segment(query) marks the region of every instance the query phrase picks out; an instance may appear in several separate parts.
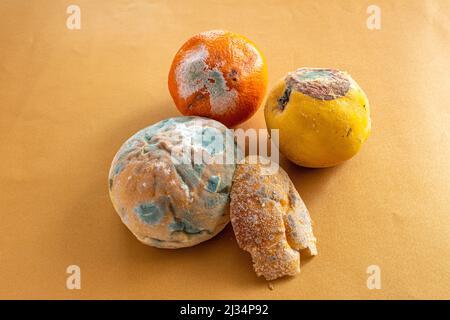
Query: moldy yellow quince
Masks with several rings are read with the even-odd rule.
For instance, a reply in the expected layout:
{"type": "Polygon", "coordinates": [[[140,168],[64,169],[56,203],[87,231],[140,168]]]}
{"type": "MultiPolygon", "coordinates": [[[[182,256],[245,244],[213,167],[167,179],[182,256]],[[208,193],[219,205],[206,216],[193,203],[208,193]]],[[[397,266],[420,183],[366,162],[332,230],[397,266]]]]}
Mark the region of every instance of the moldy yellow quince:
{"type": "Polygon", "coordinates": [[[346,73],[338,70],[317,68],[300,68],[293,72],[288,73],[285,78],[279,81],[270,93],[265,106],[265,121],[268,129],[279,129],[279,149],[289,160],[301,166],[317,168],[334,166],[354,156],[359,150],[368,137],[371,130],[370,109],[368,100],[364,92],[352,78],[346,73]]]}

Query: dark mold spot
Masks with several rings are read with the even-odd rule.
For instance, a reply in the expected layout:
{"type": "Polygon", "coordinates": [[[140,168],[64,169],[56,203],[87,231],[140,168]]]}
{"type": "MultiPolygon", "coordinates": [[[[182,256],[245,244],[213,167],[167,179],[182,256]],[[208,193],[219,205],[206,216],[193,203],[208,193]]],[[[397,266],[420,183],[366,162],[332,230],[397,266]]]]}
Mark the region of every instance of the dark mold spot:
{"type": "Polygon", "coordinates": [[[152,138],[152,135],[150,135],[147,133],[145,133],[144,136],[144,140],[148,143],[150,143],[152,138]]]}
{"type": "Polygon", "coordinates": [[[278,105],[279,109],[284,110],[286,106],[289,101],[291,92],[292,92],[292,87],[290,86],[286,86],[286,87],[285,91],[284,91],[282,96],[278,99],[278,105]]]}
{"type": "Polygon", "coordinates": [[[352,128],[349,128],[346,135],[348,137],[351,133],[352,132],[352,128]]]}
{"type": "Polygon", "coordinates": [[[138,215],[142,221],[148,224],[154,224],[159,223],[164,214],[164,212],[159,205],[151,202],[147,203],[143,203],[134,208],[134,210],[138,215]]]}
{"type": "Polygon", "coordinates": [[[224,186],[223,186],[216,192],[220,193],[229,194],[230,192],[230,185],[226,185],[224,186]]]}
{"type": "MultiPolygon", "coordinates": [[[[195,108],[200,101],[205,98],[205,95],[203,93],[199,93],[195,95],[195,96],[190,102],[187,107],[188,109],[192,109],[195,108]]],[[[211,83],[214,83],[216,81],[213,79],[209,79],[211,83]]]]}
{"type": "Polygon", "coordinates": [[[230,77],[232,81],[236,82],[238,79],[238,72],[234,69],[232,69],[230,73],[228,75],[229,79],[230,77]]]}
{"type": "Polygon", "coordinates": [[[218,186],[220,182],[220,177],[218,176],[211,176],[208,181],[206,189],[210,192],[216,192],[218,188],[218,186]]]}

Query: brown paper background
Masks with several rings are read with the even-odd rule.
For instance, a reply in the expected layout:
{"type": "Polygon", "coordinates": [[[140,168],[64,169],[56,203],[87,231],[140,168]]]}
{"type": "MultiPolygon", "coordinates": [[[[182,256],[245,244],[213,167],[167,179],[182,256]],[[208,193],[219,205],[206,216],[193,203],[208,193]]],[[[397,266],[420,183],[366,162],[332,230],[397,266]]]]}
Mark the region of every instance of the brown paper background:
{"type": "MultiPolygon", "coordinates": [[[[146,1],[43,1],[1,0],[0,9],[0,298],[252,298],[256,299],[353,298],[450,298],[450,101],[448,95],[450,84],[450,1],[445,1],[146,1]],[[156,249],[140,244],[119,220],[108,197],[107,175],[111,159],[124,140],[141,128],[167,117],[179,115],[167,90],[167,76],[172,57],[184,41],[193,33],[216,28],[228,29],[245,35],[256,43],[267,58],[270,86],[287,72],[302,66],[339,68],[348,71],[368,94],[372,109],[373,133],[359,154],[351,160],[335,168],[316,170],[301,168],[283,160],[283,164],[310,210],[318,240],[319,256],[303,260],[301,275],[274,282],[274,291],[269,290],[266,282],[254,274],[249,255],[238,248],[230,226],[214,239],[195,247],[173,251],[156,249]],[[366,29],[367,5],[378,4],[382,11],[382,28],[377,32],[366,29]],[[66,7],[72,3],[81,6],[81,30],[66,29],[66,7]],[[72,264],[81,266],[81,290],[66,290],[66,267],[72,264]],[[381,266],[382,290],[368,290],[366,268],[373,264],[381,266]]],[[[262,108],[242,127],[265,128],[262,108]]]]}

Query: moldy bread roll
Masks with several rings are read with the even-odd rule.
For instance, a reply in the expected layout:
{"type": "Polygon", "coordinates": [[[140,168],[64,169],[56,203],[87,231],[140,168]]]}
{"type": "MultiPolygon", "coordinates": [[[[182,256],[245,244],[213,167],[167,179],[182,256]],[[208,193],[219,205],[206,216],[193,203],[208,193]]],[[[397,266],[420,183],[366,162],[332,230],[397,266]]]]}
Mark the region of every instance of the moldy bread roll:
{"type": "Polygon", "coordinates": [[[233,133],[220,123],[214,120],[198,117],[176,117],[161,121],[138,132],[125,142],[116,155],[112,163],[109,176],[109,187],[111,200],[122,221],[139,240],[147,245],[163,248],[178,248],[192,246],[211,238],[223,229],[229,221],[229,195],[235,164],[196,162],[192,152],[203,152],[209,156],[223,156],[230,147],[232,152],[240,152],[233,140],[233,133]],[[185,149],[191,157],[188,162],[182,161],[185,149]],[[226,143],[231,134],[231,145],[226,143]],[[210,139],[221,135],[223,139],[210,139]]]}

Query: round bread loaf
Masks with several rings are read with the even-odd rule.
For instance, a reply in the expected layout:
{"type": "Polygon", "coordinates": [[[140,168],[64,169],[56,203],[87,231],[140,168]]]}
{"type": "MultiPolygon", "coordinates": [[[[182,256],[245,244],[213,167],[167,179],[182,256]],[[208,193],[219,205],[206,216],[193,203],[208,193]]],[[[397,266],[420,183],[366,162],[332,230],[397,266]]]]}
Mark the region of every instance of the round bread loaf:
{"type": "Polygon", "coordinates": [[[300,270],[300,259],[299,250],[308,248],[311,255],[317,255],[316,240],[313,234],[311,218],[305,205],[285,171],[280,166],[275,173],[266,164],[270,164],[269,159],[252,156],[244,159],[243,163],[238,165],[234,175],[231,193],[230,216],[235,235],[239,246],[251,254],[254,268],[258,276],[264,276],[268,281],[287,275],[296,275],[300,270]]]}
{"type": "Polygon", "coordinates": [[[161,121],[138,132],[125,142],[113,159],[109,175],[109,187],[111,200],[122,221],[139,240],[147,245],[163,248],[178,248],[192,246],[211,238],[223,229],[229,221],[229,194],[235,166],[234,161],[225,164],[227,151],[231,156],[241,152],[234,142],[232,132],[220,123],[214,120],[198,117],[176,117],[161,121]]]}

